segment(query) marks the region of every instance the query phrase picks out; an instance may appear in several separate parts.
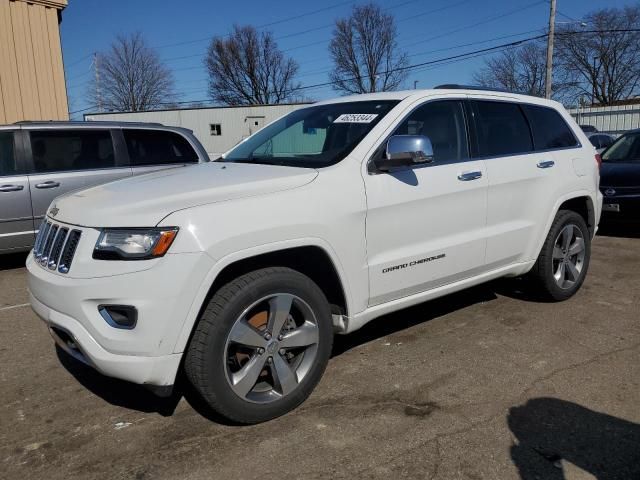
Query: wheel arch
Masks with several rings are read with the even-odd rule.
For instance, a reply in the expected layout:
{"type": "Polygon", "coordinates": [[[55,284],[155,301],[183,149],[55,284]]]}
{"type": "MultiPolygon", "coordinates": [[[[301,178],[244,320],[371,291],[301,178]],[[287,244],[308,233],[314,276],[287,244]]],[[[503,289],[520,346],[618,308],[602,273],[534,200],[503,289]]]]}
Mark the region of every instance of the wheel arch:
{"type": "Polygon", "coordinates": [[[179,353],[185,350],[201,312],[213,294],[225,283],[247,272],[262,268],[277,266],[291,268],[309,277],[321,288],[328,300],[333,314],[347,317],[350,311],[350,294],[343,269],[333,250],[320,239],[309,241],[289,241],[270,245],[266,245],[228,255],[217,262],[201,286],[174,346],[173,352],[179,353]]]}
{"type": "Polygon", "coordinates": [[[588,191],[578,191],[560,197],[556,202],[549,218],[545,226],[543,233],[537,243],[533,258],[537,258],[541,251],[552,224],[556,216],[560,210],[565,209],[575,211],[585,219],[591,238],[595,235],[596,227],[596,214],[594,201],[592,197],[592,193],[588,191]]]}

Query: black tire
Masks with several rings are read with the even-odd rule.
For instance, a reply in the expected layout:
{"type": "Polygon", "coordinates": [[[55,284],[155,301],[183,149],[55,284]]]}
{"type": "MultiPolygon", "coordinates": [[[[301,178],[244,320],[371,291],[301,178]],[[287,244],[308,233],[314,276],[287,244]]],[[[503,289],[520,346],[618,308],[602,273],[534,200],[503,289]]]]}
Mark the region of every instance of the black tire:
{"type": "Polygon", "coordinates": [[[580,288],[584,281],[589,267],[591,247],[591,237],[584,219],[580,214],[570,210],[560,210],[556,216],[549,231],[537,260],[527,277],[542,298],[549,301],[563,301],[573,296],[580,288]],[[571,225],[578,229],[584,242],[584,258],[581,264],[581,269],[576,281],[569,287],[562,288],[554,276],[553,252],[556,241],[564,228],[571,225]]]}
{"type": "Polygon", "coordinates": [[[308,277],[292,269],[280,267],[271,267],[254,271],[238,277],[220,288],[209,301],[199,320],[185,355],[184,368],[187,378],[206,402],[216,413],[233,422],[243,424],[260,423],[280,416],[294,409],[308,397],[322,377],[332,350],[333,337],[332,318],[329,304],[321,289],[308,277]],[[228,376],[226,356],[227,338],[236,321],[248,307],[263,298],[274,294],[292,294],[303,300],[311,309],[317,321],[318,339],[314,361],[303,378],[291,392],[274,401],[267,403],[255,403],[241,397],[232,389],[228,376]]]}

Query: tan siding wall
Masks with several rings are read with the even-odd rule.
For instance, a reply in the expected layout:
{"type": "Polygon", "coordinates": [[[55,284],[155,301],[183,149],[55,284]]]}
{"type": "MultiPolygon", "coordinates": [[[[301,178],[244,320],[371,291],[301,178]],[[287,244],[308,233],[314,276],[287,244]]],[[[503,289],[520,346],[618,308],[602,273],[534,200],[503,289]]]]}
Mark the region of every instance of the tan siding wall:
{"type": "Polygon", "coordinates": [[[62,56],[56,5],[63,7],[65,3],[49,2],[45,1],[41,4],[18,0],[0,0],[0,124],[24,120],[68,120],[68,107],[62,60],[62,56]]]}

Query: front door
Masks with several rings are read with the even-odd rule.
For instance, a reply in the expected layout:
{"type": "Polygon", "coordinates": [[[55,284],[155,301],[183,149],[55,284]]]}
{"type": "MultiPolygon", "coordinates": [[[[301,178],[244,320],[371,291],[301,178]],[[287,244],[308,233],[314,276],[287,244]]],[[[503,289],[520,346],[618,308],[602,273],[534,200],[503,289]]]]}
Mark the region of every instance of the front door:
{"type": "Polygon", "coordinates": [[[34,237],[34,228],[29,189],[28,177],[24,175],[18,152],[22,150],[17,147],[17,139],[14,131],[0,131],[0,252],[5,252],[12,249],[22,249],[30,247],[33,243],[34,237]]]}
{"type": "Polygon", "coordinates": [[[484,160],[470,160],[463,100],[441,100],[426,103],[414,110],[402,121],[395,134],[425,135],[431,140],[434,152],[434,162],[428,165],[389,173],[365,174],[367,205],[366,236],[370,283],[370,305],[375,305],[424,291],[469,277],[481,272],[485,264],[487,197],[487,178],[484,160]]]}
{"type": "Polygon", "coordinates": [[[129,165],[121,165],[115,151],[111,133],[108,129],[57,129],[29,130],[28,149],[30,153],[29,179],[33,212],[36,224],[39,225],[52,201],[57,197],[67,192],[104,183],[132,175],[129,165]]]}

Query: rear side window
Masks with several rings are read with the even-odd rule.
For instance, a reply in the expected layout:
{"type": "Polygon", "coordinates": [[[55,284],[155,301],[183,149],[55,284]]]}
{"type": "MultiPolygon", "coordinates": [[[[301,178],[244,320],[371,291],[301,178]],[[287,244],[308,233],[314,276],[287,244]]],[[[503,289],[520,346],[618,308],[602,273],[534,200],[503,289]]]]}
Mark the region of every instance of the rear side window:
{"type": "Polygon", "coordinates": [[[107,130],[54,130],[30,131],[30,137],[33,160],[33,168],[32,173],[111,168],[115,167],[115,158],[111,133],[107,130]]]}
{"type": "Polygon", "coordinates": [[[5,176],[14,175],[20,173],[17,162],[17,157],[15,153],[14,142],[14,136],[13,132],[0,132],[0,176],[5,176]]]}
{"type": "Polygon", "coordinates": [[[469,158],[464,112],[461,101],[432,101],[418,108],[407,117],[394,133],[398,135],[423,135],[429,137],[433,146],[434,158],[435,162],[448,162],[465,160],[469,158]]]}
{"type": "Polygon", "coordinates": [[[531,105],[522,105],[529,119],[533,135],[536,150],[544,150],[575,147],[579,144],[572,131],[560,114],[556,110],[546,107],[531,105]]]}
{"type": "Polygon", "coordinates": [[[505,156],[534,151],[530,130],[526,119],[519,105],[506,102],[480,101],[474,101],[475,109],[475,122],[478,146],[478,153],[479,157],[490,156],[505,156]]]}
{"type": "Polygon", "coordinates": [[[180,135],[173,132],[130,129],[132,130],[123,130],[123,132],[132,166],[156,165],[169,164],[194,163],[198,161],[198,157],[196,152],[186,139],[180,135]]]}

